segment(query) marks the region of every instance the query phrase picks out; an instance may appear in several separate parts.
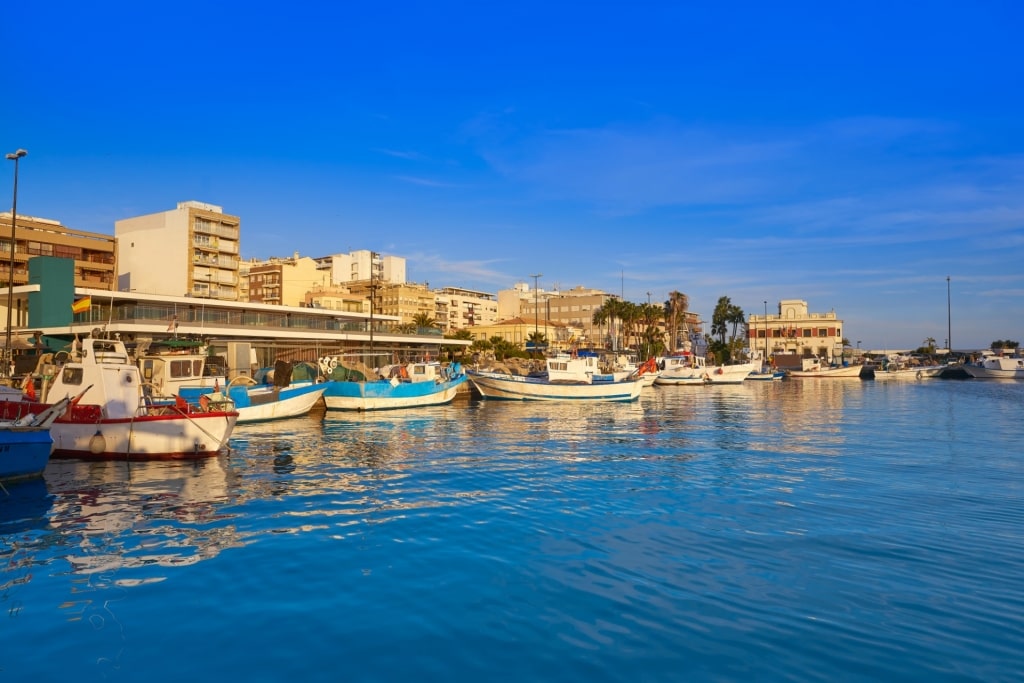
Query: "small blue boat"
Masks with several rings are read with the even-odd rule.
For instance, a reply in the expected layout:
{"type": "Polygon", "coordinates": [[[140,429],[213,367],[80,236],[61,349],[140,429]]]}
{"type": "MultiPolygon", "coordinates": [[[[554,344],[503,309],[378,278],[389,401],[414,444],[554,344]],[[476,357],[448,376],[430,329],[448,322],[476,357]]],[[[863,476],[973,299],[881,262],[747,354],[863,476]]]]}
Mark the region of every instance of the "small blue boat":
{"type": "Polygon", "coordinates": [[[48,427],[23,427],[8,425],[0,428],[0,481],[5,481],[37,476],[41,475],[47,464],[53,447],[53,442],[48,427]]]}
{"type": "Polygon", "coordinates": [[[12,408],[20,413],[22,407],[28,410],[20,418],[0,421],[0,482],[40,476],[46,467],[53,449],[53,440],[49,429],[54,421],[64,413],[72,399],[66,398],[52,405],[24,402],[7,402],[2,411],[4,415],[10,415],[12,408]]]}
{"type": "Polygon", "coordinates": [[[321,360],[321,365],[330,379],[326,383],[326,390],[323,395],[326,410],[368,411],[412,408],[445,404],[451,402],[467,379],[460,363],[453,363],[446,366],[434,361],[387,365],[375,371],[377,377],[366,378],[366,373],[352,373],[339,366],[336,358],[321,360]]]}

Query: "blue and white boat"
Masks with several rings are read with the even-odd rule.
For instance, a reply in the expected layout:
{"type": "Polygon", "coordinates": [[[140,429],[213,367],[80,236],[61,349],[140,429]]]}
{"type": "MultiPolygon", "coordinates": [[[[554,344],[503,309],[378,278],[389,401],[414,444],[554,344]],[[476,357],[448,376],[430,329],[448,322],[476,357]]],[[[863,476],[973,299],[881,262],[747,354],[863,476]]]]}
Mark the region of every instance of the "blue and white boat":
{"type": "Polygon", "coordinates": [[[610,401],[617,402],[632,401],[638,398],[644,382],[638,374],[632,374],[622,379],[600,371],[596,357],[591,355],[560,354],[546,360],[546,372],[536,376],[513,375],[501,372],[472,370],[468,373],[470,382],[483,398],[510,400],[581,401],[610,401]]]}
{"type": "Polygon", "coordinates": [[[344,356],[323,357],[320,361],[321,371],[330,379],[325,383],[324,402],[326,410],[368,411],[412,408],[445,404],[451,402],[468,378],[460,363],[442,364],[437,361],[427,361],[386,365],[378,369],[371,369],[364,366],[357,370],[355,360],[344,356]]]}
{"type": "Polygon", "coordinates": [[[212,408],[223,410],[234,410],[238,412],[238,423],[253,423],[307,415],[321,399],[328,385],[313,378],[293,380],[291,363],[279,362],[267,378],[269,382],[261,383],[247,375],[240,375],[232,379],[222,393],[216,385],[213,390],[203,387],[180,387],[177,394],[191,404],[197,404],[205,410],[212,408]]]}

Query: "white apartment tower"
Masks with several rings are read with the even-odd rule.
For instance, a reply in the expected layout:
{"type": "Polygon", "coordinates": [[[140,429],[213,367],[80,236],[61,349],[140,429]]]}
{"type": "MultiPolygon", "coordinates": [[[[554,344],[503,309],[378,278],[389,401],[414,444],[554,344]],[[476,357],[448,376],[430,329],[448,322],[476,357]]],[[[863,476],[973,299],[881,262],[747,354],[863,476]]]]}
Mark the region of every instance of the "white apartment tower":
{"type": "Polygon", "coordinates": [[[369,250],[358,250],[345,254],[338,254],[317,258],[318,267],[330,272],[330,285],[339,285],[354,282],[374,280],[381,283],[398,284],[406,284],[406,259],[394,256],[385,256],[369,250]]]}
{"type": "Polygon", "coordinates": [[[233,301],[240,300],[239,258],[240,248],[240,217],[225,214],[220,206],[194,201],[178,202],[174,210],[115,221],[119,286],[123,290],[174,296],[182,295],[233,301]]]}

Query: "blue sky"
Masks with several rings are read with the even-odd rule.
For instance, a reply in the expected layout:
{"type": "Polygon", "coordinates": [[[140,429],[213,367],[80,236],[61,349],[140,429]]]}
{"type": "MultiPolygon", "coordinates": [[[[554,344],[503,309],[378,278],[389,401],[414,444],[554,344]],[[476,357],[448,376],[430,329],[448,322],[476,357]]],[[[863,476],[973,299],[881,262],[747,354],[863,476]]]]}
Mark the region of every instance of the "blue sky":
{"type": "MultiPolygon", "coordinates": [[[[0,142],[3,152],[28,149],[20,166],[18,212],[55,219],[72,228],[111,234],[117,219],[171,209],[185,199],[214,203],[242,219],[242,257],[315,256],[366,248],[406,258],[410,280],[497,292],[540,272],[541,288],[596,287],[641,304],[681,290],[706,320],[722,295],[750,313],[772,312],[780,299],[805,299],[813,312],[836,311],[850,340],[866,348],[916,348],[929,336],[944,344],[950,314],[954,348],[980,348],[999,338],[1024,342],[1024,62],[1019,36],[1024,6],[1016,2],[700,3],[636,2],[226,3],[59,2],[5,4],[0,13],[5,35],[0,63],[0,142]]],[[[13,165],[7,162],[0,185],[11,183],[13,165]]]]}

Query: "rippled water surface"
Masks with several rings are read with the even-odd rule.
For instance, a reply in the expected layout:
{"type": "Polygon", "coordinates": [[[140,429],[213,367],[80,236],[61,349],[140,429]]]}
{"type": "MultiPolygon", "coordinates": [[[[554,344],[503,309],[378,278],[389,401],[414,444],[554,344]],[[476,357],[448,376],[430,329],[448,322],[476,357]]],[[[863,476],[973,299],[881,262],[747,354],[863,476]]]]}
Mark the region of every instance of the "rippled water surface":
{"type": "Polygon", "coordinates": [[[157,681],[206,680],[256,681],[539,680],[549,681],[834,680],[1018,681],[1024,679],[1024,421],[1024,383],[936,380],[908,383],[816,380],[719,387],[652,387],[635,404],[569,405],[469,401],[426,410],[363,415],[339,413],[237,428],[228,454],[201,463],[50,463],[44,478],[0,491],[0,680],[157,681]]]}

